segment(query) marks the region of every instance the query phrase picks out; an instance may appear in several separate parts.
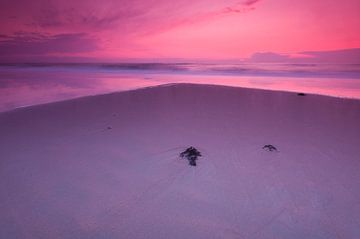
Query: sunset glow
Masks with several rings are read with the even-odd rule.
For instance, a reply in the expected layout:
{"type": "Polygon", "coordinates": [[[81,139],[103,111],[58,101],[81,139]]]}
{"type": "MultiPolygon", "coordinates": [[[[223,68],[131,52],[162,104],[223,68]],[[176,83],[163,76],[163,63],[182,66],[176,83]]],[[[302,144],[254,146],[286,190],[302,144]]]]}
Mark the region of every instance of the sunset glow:
{"type": "Polygon", "coordinates": [[[42,0],[32,1],[18,0],[14,1],[2,0],[0,11],[0,60],[25,61],[38,60],[47,61],[59,60],[68,61],[107,61],[123,59],[210,59],[215,60],[247,58],[258,52],[275,52],[279,54],[298,55],[305,51],[327,51],[360,47],[360,2],[356,0],[337,1],[327,0],[312,1],[272,0],[245,0],[241,1],[227,0],[220,1],[212,0],[187,0],[171,1],[161,0],[107,1],[93,0],[66,1],[58,0],[48,1],[42,0]]]}

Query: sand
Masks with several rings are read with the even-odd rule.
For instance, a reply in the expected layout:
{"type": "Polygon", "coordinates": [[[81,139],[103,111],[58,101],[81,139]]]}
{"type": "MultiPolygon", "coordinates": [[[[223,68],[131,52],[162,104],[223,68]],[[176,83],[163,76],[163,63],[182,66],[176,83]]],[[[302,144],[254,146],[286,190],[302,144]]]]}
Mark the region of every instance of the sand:
{"type": "Polygon", "coordinates": [[[176,84],[103,95],[94,96],[24,108],[0,113],[0,238],[78,238],[253,238],[325,238],[360,238],[360,123],[360,101],[315,95],[300,96],[292,93],[208,85],[176,84]],[[194,146],[204,155],[198,160],[196,168],[189,166],[187,161],[178,157],[179,153],[190,146],[194,146]],[[275,145],[278,151],[271,152],[261,148],[268,144],[275,145]]]}

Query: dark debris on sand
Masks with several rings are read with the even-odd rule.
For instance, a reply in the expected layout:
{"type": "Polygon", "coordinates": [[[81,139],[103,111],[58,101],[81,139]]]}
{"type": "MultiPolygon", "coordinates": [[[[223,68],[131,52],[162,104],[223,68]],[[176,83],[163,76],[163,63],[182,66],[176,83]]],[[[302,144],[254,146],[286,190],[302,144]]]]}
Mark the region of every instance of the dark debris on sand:
{"type": "Polygon", "coordinates": [[[272,145],[269,144],[269,145],[262,146],[264,147],[262,148],[271,152],[276,151],[278,151],[276,147],[272,145]]]}
{"type": "Polygon", "coordinates": [[[183,158],[187,158],[189,162],[189,165],[194,166],[196,166],[196,159],[197,161],[199,156],[200,157],[202,156],[200,152],[194,147],[191,146],[184,151],[180,153],[180,157],[183,158]]]}

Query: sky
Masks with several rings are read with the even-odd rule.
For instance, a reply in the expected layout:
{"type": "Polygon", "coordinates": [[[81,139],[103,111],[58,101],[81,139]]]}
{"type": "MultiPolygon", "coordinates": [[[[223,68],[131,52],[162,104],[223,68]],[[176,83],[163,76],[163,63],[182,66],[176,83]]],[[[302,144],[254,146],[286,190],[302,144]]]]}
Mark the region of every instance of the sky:
{"type": "MultiPolygon", "coordinates": [[[[1,60],[29,61],[39,59],[50,61],[55,59],[112,61],[122,59],[209,59],[213,60],[255,58],[262,54],[274,53],[293,58],[306,56],[306,52],[325,52],[337,50],[360,48],[360,0],[304,0],[300,1],[288,0],[181,0],[174,1],[164,0],[75,0],[71,1],[51,0],[0,0],[0,56],[1,60]]],[[[360,58],[358,52],[351,57],[360,58]]]]}

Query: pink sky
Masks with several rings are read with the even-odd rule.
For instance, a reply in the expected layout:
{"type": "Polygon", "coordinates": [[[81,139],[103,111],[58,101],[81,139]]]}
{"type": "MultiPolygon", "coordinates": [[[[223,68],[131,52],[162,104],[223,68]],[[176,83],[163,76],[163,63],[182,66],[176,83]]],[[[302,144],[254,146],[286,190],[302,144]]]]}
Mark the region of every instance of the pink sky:
{"type": "Polygon", "coordinates": [[[2,0],[0,11],[0,54],[4,57],[17,57],[23,59],[41,57],[78,57],[93,58],[105,60],[131,58],[164,59],[162,58],[236,59],[248,57],[257,52],[273,52],[291,54],[307,51],[325,51],[360,47],[360,0],[305,0],[301,1],[287,0],[244,0],[240,1],[228,0],[179,0],[175,1],[163,0],[79,0],[75,1],[47,0],[2,0]]]}

